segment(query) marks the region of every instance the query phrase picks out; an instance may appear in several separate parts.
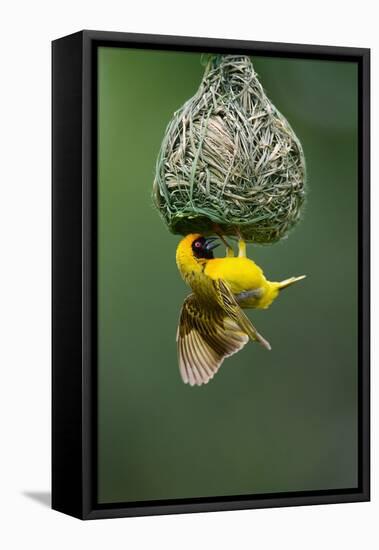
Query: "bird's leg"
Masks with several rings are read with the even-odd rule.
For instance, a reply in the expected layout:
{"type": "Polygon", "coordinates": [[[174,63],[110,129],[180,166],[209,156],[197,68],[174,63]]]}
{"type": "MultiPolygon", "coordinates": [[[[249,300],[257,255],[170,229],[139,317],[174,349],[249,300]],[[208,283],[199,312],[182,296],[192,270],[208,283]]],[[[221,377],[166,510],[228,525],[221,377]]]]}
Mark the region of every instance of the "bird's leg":
{"type": "Polygon", "coordinates": [[[241,238],[238,242],[239,253],[238,254],[239,257],[246,257],[246,244],[244,240],[242,239],[241,238]]]}
{"type": "Polygon", "coordinates": [[[238,257],[246,257],[246,244],[244,239],[243,239],[239,230],[237,230],[238,242],[238,248],[239,252],[238,253],[238,257]]]}
{"type": "Polygon", "coordinates": [[[234,257],[234,250],[226,240],[222,234],[217,232],[217,234],[221,241],[222,241],[226,248],[226,257],[234,257]]]}

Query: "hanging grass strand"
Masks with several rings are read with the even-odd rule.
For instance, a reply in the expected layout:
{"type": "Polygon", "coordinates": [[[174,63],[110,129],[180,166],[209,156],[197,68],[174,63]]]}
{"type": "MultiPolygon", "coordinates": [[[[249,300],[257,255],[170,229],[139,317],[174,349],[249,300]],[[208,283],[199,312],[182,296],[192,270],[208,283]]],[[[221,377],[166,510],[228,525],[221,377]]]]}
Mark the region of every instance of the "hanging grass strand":
{"type": "Polygon", "coordinates": [[[305,196],[305,161],[301,144],[287,121],[265,95],[249,57],[240,55],[219,55],[209,58],[202,82],[196,94],[175,113],[166,130],[157,161],[153,193],[154,202],[172,233],[185,234],[191,232],[213,233],[216,225],[224,235],[236,235],[237,230],[246,241],[270,244],[282,239],[299,219],[305,196]]]}

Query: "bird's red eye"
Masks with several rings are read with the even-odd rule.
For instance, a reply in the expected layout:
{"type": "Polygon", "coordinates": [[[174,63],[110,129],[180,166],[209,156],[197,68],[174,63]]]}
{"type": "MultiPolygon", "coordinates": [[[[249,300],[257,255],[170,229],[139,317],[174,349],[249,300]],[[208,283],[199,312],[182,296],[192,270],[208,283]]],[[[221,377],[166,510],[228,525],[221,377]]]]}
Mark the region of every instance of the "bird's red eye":
{"type": "Polygon", "coordinates": [[[195,241],[195,247],[197,248],[201,248],[201,244],[198,240],[196,243],[195,241]]]}

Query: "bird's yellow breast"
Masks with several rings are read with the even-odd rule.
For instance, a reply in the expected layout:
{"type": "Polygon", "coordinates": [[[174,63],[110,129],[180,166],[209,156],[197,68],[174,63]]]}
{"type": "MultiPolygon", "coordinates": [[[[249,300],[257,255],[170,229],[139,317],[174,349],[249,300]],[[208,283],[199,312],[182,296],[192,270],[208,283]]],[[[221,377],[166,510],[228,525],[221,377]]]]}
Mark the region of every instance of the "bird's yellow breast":
{"type": "Polygon", "coordinates": [[[255,296],[248,298],[240,306],[244,308],[254,308],[267,307],[272,301],[273,297],[268,298],[270,284],[266,279],[261,268],[250,259],[244,256],[206,259],[195,257],[191,246],[195,238],[201,235],[189,235],[181,240],[177,248],[176,259],[179,270],[184,280],[191,288],[201,302],[206,303],[208,308],[218,303],[213,281],[222,280],[227,283],[233,294],[237,295],[245,291],[255,290],[259,289],[262,293],[259,297],[255,296]]]}
{"type": "Polygon", "coordinates": [[[228,257],[226,258],[216,258],[207,262],[204,272],[205,275],[215,280],[222,279],[229,284],[233,293],[236,294],[246,290],[259,288],[265,285],[266,281],[262,269],[251,260],[245,257],[228,257]]]}

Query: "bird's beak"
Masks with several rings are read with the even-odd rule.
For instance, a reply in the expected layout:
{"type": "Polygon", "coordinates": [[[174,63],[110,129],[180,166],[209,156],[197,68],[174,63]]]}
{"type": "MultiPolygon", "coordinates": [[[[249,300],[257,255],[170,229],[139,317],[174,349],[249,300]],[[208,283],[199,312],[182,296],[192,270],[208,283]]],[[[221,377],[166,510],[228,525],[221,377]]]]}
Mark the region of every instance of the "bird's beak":
{"type": "Polygon", "coordinates": [[[205,248],[207,251],[211,251],[220,245],[220,243],[214,241],[217,241],[217,237],[209,237],[211,238],[206,238],[205,247],[205,248]]]}

